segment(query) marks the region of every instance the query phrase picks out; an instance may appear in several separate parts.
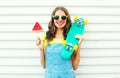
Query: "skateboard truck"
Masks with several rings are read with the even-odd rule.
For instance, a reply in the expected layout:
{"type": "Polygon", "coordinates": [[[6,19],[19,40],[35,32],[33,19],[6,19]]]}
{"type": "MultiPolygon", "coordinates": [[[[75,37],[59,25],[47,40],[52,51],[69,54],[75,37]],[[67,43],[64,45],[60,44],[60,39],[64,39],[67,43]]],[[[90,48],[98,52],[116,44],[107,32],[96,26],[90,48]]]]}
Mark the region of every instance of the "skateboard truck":
{"type": "Polygon", "coordinates": [[[81,20],[77,22],[77,26],[81,26],[80,27],[82,26],[82,22],[84,21],[81,20]]]}

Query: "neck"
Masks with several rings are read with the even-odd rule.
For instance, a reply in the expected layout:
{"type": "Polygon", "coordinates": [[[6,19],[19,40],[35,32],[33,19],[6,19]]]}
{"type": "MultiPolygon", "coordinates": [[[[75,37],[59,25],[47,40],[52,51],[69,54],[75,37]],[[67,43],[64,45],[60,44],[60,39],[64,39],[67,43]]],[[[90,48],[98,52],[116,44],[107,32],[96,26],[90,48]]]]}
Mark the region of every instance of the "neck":
{"type": "Polygon", "coordinates": [[[57,29],[56,33],[55,38],[64,38],[63,33],[63,29],[57,29]]]}

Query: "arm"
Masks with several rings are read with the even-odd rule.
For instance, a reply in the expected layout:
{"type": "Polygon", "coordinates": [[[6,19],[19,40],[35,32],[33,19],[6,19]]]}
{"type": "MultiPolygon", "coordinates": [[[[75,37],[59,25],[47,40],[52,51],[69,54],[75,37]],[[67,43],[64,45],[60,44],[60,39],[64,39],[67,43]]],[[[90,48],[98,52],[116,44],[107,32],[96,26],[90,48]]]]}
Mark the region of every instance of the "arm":
{"type": "Polygon", "coordinates": [[[43,41],[38,37],[36,41],[36,44],[40,50],[40,61],[43,68],[45,69],[45,49],[43,43],[43,41]]]}
{"type": "Polygon", "coordinates": [[[75,54],[74,52],[71,58],[72,62],[73,69],[76,70],[78,68],[80,60],[80,51],[79,51],[75,54]]]}
{"type": "Polygon", "coordinates": [[[77,68],[78,68],[80,60],[80,50],[81,44],[83,40],[83,37],[79,35],[75,35],[77,36],[75,37],[80,39],[78,46],[78,50],[74,52],[71,58],[72,62],[72,65],[75,71],[77,68]]]}

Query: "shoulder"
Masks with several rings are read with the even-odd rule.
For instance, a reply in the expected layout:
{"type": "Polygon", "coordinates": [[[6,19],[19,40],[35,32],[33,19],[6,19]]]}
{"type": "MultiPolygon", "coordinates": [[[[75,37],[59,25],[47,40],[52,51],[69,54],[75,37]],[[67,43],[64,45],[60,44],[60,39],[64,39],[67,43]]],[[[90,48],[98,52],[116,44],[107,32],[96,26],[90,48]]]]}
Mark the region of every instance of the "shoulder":
{"type": "Polygon", "coordinates": [[[42,40],[44,47],[48,46],[47,45],[47,42],[46,35],[45,33],[40,39],[42,40]]]}
{"type": "Polygon", "coordinates": [[[40,38],[42,41],[46,40],[46,34],[45,34],[40,38]]]}

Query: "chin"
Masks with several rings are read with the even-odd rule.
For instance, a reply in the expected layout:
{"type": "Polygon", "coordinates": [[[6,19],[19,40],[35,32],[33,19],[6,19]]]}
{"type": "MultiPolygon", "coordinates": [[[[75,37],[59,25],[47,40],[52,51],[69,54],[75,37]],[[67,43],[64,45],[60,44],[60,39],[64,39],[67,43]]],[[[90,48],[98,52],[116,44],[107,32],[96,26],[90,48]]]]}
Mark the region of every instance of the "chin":
{"type": "Polygon", "coordinates": [[[56,26],[59,28],[63,28],[65,26],[56,26]]]}
{"type": "Polygon", "coordinates": [[[60,27],[57,23],[56,27],[61,28],[65,27],[65,25],[61,25],[60,27]]]}

